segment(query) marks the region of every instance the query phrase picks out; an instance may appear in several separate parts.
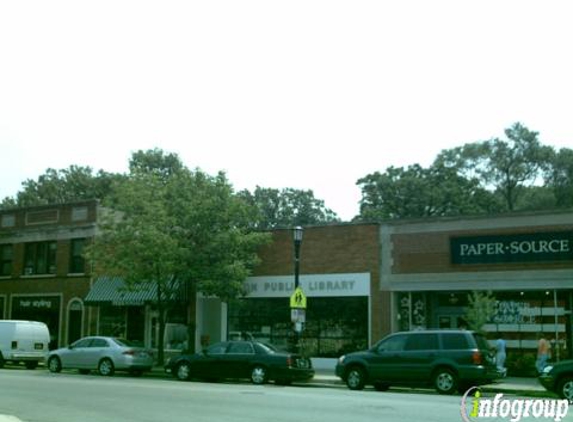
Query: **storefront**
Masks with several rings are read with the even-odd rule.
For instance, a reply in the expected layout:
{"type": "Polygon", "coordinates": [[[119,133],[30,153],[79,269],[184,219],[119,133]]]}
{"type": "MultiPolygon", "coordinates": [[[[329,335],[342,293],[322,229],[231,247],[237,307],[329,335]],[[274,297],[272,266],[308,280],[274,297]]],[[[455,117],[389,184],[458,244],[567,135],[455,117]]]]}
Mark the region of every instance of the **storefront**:
{"type": "MultiPolygon", "coordinates": [[[[121,278],[113,277],[97,277],[85,299],[86,305],[92,308],[95,315],[96,325],[94,331],[100,335],[124,338],[151,348],[157,348],[159,337],[159,311],[156,304],[157,300],[156,288],[152,283],[129,287],[125,283],[121,278]]],[[[180,351],[186,349],[188,345],[188,298],[177,286],[166,294],[164,308],[166,323],[164,338],[164,347],[166,351],[180,351]]]]}
{"type": "Polygon", "coordinates": [[[58,347],[61,334],[60,330],[61,312],[61,295],[51,295],[47,296],[41,295],[11,295],[11,319],[18,320],[27,320],[44,322],[48,327],[50,334],[50,350],[58,347]]]}
{"type": "Polygon", "coordinates": [[[506,339],[510,354],[528,354],[531,361],[540,333],[552,341],[555,358],[570,357],[572,330],[571,312],[573,308],[573,213],[553,213],[549,214],[517,214],[492,218],[445,219],[420,222],[403,222],[381,226],[382,258],[381,288],[393,292],[392,310],[393,331],[430,328],[463,328],[467,326],[466,316],[471,292],[490,292],[495,301],[494,311],[484,327],[491,339],[500,336],[506,339]]]}
{"type": "MultiPolygon", "coordinates": [[[[369,344],[371,299],[370,295],[371,277],[369,273],[347,274],[316,274],[300,276],[300,286],[307,296],[307,304],[304,327],[302,332],[301,343],[305,353],[315,357],[338,357],[345,353],[366,348],[369,344]]],[[[229,304],[228,309],[228,337],[250,336],[283,348],[288,348],[293,335],[289,299],[294,289],[294,279],[291,275],[251,277],[247,281],[247,289],[249,293],[246,298],[229,304]]]]}

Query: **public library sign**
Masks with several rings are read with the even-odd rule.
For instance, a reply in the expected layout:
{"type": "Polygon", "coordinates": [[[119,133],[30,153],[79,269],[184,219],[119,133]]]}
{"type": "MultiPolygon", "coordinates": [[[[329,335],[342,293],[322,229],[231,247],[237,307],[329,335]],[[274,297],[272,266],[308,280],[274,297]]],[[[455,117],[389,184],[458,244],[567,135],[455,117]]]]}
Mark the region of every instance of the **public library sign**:
{"type": "Polygon", "coordinates": [[[530,262],[555,261],[573,261],[573,231],[539,233],[489,236],[455,237],[450,239],[451,260],[453,264],[476,264],[530,262]]]}

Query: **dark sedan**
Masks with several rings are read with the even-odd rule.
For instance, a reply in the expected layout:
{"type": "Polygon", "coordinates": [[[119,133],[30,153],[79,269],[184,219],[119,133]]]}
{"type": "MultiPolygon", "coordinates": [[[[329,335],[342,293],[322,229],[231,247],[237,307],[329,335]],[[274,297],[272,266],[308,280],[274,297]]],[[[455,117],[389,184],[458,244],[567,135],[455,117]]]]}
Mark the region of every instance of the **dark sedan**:
{"type": "Polygon", "coordinates": [[[573,401],[573,360],[565,360],[558,363],[550,364],[544,368],[542,372],[539,376],[539,381],[547,390],[555,393],[564,399],[568,399],[569,401],[573,401]]]}
{"type": "Polygon", "coordinates": [[[302,357],[301,355],[282,352],[267,344],[255,341],[228,341],[214,344],[202,352],[194,354],[184,354],[171,358],[165,368],[166,372],[170,373],[179,380],[188,380],[193,378],[209,380],[232,379],[248,379],[254,384],[263,384],[272,379],[277,384],[289,384],[294,381],[308,381],[315,375],[310,359],[302,357]]]}

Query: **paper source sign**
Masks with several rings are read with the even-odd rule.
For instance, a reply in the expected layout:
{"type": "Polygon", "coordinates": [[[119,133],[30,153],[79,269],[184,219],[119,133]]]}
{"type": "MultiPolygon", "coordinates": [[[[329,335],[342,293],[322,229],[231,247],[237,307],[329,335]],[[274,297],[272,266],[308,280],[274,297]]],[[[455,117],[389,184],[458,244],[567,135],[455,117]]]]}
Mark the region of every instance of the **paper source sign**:
{"type": "Polygon", "coordinates": [[[573,232],[568,231],[564,232],[555,232],[528,234],[493,236],[458,237],[450,239],[451,258],[453,264],[473,264],[527,262],[556,261],[566,261],[573,260],[573,232]]]}

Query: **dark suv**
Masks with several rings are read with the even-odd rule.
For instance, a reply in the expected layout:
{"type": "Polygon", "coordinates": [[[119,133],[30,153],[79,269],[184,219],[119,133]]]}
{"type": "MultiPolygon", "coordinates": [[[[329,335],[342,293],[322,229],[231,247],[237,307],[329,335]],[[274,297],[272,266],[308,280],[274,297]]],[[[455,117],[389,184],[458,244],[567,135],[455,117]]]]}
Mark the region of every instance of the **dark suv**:
{"type": "Polygon", "coordinates": [[[391,385],[398,385],[415,387],[432,386],[441,394],[453,394],[456,390],[464,391],[471,386],[488,383],[501,376],[495,365],[495,359],[485,338],[477,333],[465,330],[425,330],[421,331],[400,332],[389,335],[380,341],[369,350],[351,353],[340,357],[336,369],[336,374],[353,390],[363,389],[366,384],[372,384],[379,391],[387,390],[391,385]]]}

